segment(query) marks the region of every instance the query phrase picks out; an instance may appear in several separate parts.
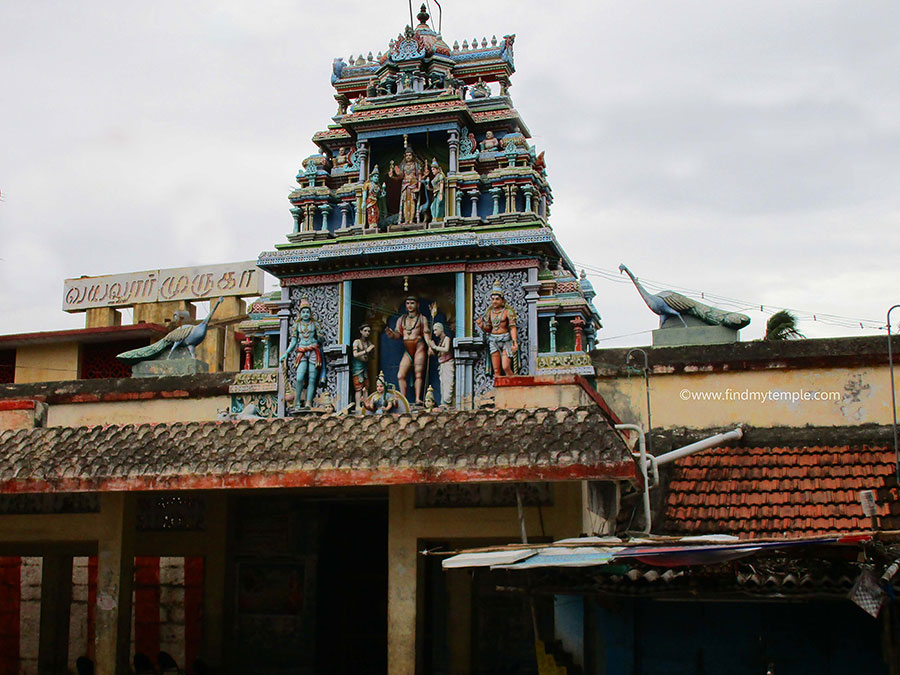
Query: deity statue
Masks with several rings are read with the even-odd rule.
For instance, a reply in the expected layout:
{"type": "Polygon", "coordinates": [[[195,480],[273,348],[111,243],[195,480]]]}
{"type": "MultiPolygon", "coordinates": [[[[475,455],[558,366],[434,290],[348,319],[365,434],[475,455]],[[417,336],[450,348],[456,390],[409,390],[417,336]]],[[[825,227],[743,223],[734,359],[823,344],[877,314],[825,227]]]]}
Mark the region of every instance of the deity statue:
{"type": "Polygon", "coordinates": [[[392,178],[401,180],[400,208],[398,224],[419,222],[418,202],[422,185],[423,168],[420,162],[414,155],[411,147],[405,143],[404,158],[399,165],[395,166],[392,159],[389,169],[389,174],[392,178]]]}
{"type": "Polygon", "coordinates": [[[321,374],[321,382],[325,381],[319,326],[312,315],[312,309],[307,299],[303,297],[300,302],[297,319],[294,323],[290,341],[285,352],[280,358],[280,362],[285,362],[291,353],[296,352],[295,360],[296,364],[295,389],[295,409],[312,405],[317,384],[317,376],[321,374]]]}
{"type": "Polygon", "coordinates": [[[366,226],[370,228],[378,227],[383,213],[384,187],[380,183],[380,177],[377,164],[373,168],[371,173],[364,185],[365,195],[365,202],[366,226]]]}
{"type": "Polygon", "coordinates": [[[400,407],[400,402],[397,395],[393,390],[388,388],[385,379],[383,372],[380,372],[376,382],[376,391],[364,400],[363,406],[368,414],[381,414],[393,412],[401,412],[400,407]]]}
{"type": "Polygon", "coordinates": [[[499,147],[499,140],[495,137],[493,132],[489,130],[485,133],[485,138],[481,145],[481,150],[485,152],[491,152],[496,151],[499,147]]]}
{"type": "Polygon", "coordinates": [[[432,200],[430,209],[433,223],[442,220],[445,215],[445,202],[444,197],[445,175],[438,162],[434,160],[431,165],[432,180],[431,178],[432,200]]]}
{"type": "Polygon", "coordinates": [[[337,155],[332,158],[333,169],[345,169],[349,163],[349,158],[346,147],[341,147],[337,155]]]}
{"type": "Polygon", "coordinates": [[[436,321],[433,326],[433,332],[434,338],[428,340],[429,351],[438,355],[441,403],[445,408],[454,406],[455,374],[455,361],[450,337],[446,334],[443,324],[436,321]]]}
{"type": "Polygon", "coordinates": [[[371,330],[370,324],[362,324],[359,329],[359,338],[353,341],[352,346],[351,378],[357,409],[362,412],[362,399],[367,395],[369,382],[368,373],[369,357],[376,347],[370,340],[371,330]]]}
{"type": "Polygon", "coordinates": [[[419,311],[419,301],[415,296],[410,296],[405,299],[406,314],[401,315],[398,319],[393,330],[387,325],[384,332],[389,338],[402,340],[405,351],[400,362],[397,375],[400,394],[405,397],[407,392],[407,376],[412,366],[414,371],[415,405],[422,405],[422,400],[427,362],[427,344],[431,337],[431,330],[427,319],[419,311]]]}
{"type": "Polygon", "coordinates": [[[491,363],[494,375],[515,375],[518,350],[517,330],[516,321],[517,315],[514,309],[506,304],[502,289],[498,284],[492,288],[490,296],[491,303],[483,316],[476,319],[476,325],[487,334],[488,338],[491,363]]]}
{"type": "Polygon", "coordinates": [[[474,98],[485,98],[490,96],[491,92],[489,87],[480,76],[478,80],[473,87],[471,97],[474,98]]]}

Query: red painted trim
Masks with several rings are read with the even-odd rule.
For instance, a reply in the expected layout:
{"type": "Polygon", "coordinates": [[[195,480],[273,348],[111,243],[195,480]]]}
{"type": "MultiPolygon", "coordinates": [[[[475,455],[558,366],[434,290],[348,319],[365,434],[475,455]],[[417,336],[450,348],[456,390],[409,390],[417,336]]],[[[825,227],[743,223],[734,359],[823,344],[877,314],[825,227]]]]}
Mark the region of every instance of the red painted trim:
{"type": "Polygon", "coordinates": [[[19,675],[20,644],[21,571],[21,557],[0,557],[0,675],[19,675]]]}
{"type": "Polygon", "coordinates": [[[265,473],[197,476],[193,475],[164,476],[158,475],[128,478],[61,478],[55,481],[11,480],[0,483],[0,493],[33,493],[56,492],[224,489],[365,486],[446,483],[554,481],[609,479],[635,479],[637,475],[634,461],[628,460],[614,463],[510,467],[503,466],[480,469],[473,468],[341,469],[315,469],[265,473]]]}
{"type": "Polygon", "coordinates": [[[155,661],[160,645],[160,557],[134,557],[134,639],[136,652],[141,652],[155,661]]]}
{"type": "Polygon", "coordinates": [[[162,336],[168,333],[170,329],[163,325],[151,323],[140,323],[122,326],[100,327],[4,335],[0,335],[0,347],[6,343],[23,344],[43,344],[65,342],[105,342],[129,338],[150,337],[162,336]]]}
{"type": "Polygon", "coordinates": [[[32,400],[0,400],[0,411],[25,410],[33,410],[36,406],[36,401],[32,400]]]}
{"type": "Polygon", "coordinates": [[[90,556],[88,560],[88,596],[87,619],[88,657],[93,660],[95,656],[96,614],[97,593],[98,581],[98,560],[97,556],[90,556]]]}
{"type": "Polygon", "coordinates": [[[559,375],[517,376],[495,376],[494,381],[494,387],[520,387],[543,386],[576,385],[581,387],[603,411],[606,416],[615,424],[621,424],[622,420],[615,414],[602,397],[590,384],[584,376],[575,374],[559,375]]]}
{"type": "Polygon", "coordinates": [[[185,669],[188,675],[193,674],[193,663],[203,648],[203,606],[204,584],[204,557],[184,557],[184,599],[185,621],[184,629],[185,641],[185,669]]]}

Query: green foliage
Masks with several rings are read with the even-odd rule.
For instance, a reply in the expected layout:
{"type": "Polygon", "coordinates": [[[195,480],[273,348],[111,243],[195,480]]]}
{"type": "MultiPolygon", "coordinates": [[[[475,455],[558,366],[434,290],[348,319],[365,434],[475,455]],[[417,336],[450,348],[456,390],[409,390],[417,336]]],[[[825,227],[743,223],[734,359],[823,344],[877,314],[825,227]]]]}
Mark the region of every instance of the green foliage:
{"type": "Polygon", "coordinates": [[[786,310],[780,310],[771,316],[767,322],[764,340],[781,340],[802,339],[806,337],[797,330],[797,321],[796,317],[786,310]]]}

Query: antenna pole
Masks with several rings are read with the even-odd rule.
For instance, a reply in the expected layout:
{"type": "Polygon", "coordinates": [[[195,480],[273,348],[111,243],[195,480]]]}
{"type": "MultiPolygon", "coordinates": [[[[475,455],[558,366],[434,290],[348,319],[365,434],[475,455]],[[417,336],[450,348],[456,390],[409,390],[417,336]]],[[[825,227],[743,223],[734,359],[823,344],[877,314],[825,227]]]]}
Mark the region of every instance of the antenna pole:
{"type": "Polygon", "coordinates": [[[410,21],[410,25],[409,23],[411,30],[415,25],[413,21],[413,13],[412,0],[409,0],[409,7],[410,21]]]}
{"type": "Polygon", "coordinates": [[[439,9],[439,13],[438,34],[442,34],[442,8],[438,0],[434,0],[439,9]]]}

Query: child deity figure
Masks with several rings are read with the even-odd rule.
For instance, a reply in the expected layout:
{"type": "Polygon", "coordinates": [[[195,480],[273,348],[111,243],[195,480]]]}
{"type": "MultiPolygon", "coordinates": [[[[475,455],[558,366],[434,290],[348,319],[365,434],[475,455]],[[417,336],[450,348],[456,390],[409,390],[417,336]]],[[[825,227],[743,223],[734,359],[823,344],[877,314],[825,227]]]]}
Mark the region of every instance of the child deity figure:
{"type": "Polygon", "coordinates": [[[499,285],[495,285],[492,289],[490,297],[491,303],[484,315],[476,319],[476,325],[487,334],[488,338],[491,362],[494,375],[515,375],[514,362],[518,351],[517,328],[516,323],[517,315],[514,309],[506,304],[502,289],[499,285]]]}
{"type": "Polygon", "coordinates": [[[443,324],[436,321],[433,326],[434,340],[429,339],[428,343],[430,352],[437,354],[439,367],[440,390],[441,403],[443,407],[450,407],[454,406],[455,374],[455,361],[452,349],[452,341],[445,331],[443,324]]]}
{"type": "Polygon", "coordinates": [[[369,382],[368,373],[369,358],[376,346],[370,341],[371,329],[370,324],[362,324],[359,329],[359,338],[352,343],[351,377],[357,409],[362,412],[362,402],[367,395],[369,382]]]}
{"type": "Polygon", "coordinates": [[[296,352],[295,399],[294,408],[298,409],[312,404],[317,384],[317,377],[321,371],[323,382],[325,377],[318,323],[313,319],[311,306],[306,298],[302,298],[298,310],[298,316],[292,328],[290,341],[284,353],[280,358],[280,362],[285,362],[292,353],[296,352]]]}
{"type": "Polygon", "coordinates": [[[398,405],[398,401],[395,394],[387,388],[385,378],[382,371],[376,381],[376,390],[374,394],[365,399],[363,404],[366,411],[370,414],[383,414],[393,412],[399,412],[398,405]]]}
{"type": "Polygon", "coordinates": [[[414,296],[408,296],[405,300],[406,314],[401,315],[397,320],[393,330],[387,325],[384,332],[389,338],[402,340],[405,351],[400,362],[397,375],[400,394],[406,398],[407,390],[407,376],[411,367],[414,371],[415,404],[420,406],[423,402],[423,393],[425,370],[427,362],[427,343],[431,338],[431,330],[427,319],[419,311],[419,300],[414,296]]]}

